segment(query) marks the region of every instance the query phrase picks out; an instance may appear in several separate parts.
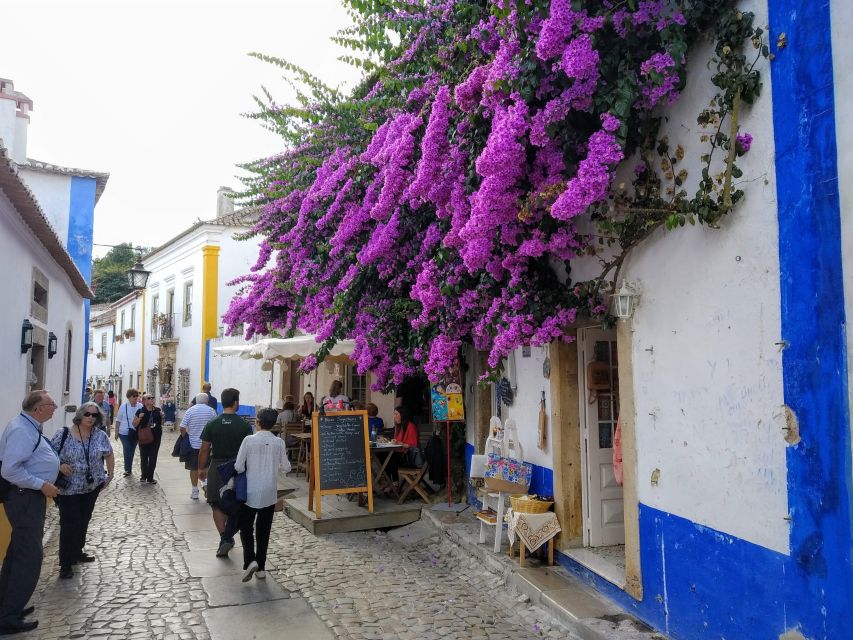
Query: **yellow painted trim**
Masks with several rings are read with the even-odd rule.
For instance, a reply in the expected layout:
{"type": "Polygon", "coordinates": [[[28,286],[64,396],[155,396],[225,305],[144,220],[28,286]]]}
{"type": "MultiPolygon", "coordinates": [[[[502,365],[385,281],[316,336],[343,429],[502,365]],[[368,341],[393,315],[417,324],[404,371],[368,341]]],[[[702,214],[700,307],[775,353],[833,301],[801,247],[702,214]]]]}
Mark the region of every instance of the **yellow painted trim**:
{"type": "Polygon", "coordinates": [[[218,302],[218,261],[220,253],[220,246],[206,245],[202,248],[203,260],[202,302],[201,319],[202,323],[201,340],[201,356],[199,373],[200,385],[204,383],[205,367],[206,341],[216,337],[218,328],[217,318],[218,302]]]}
{"type": "Polygon", "coordinates": [[[6,517],[4,505],[0,504],[0,563],[4,559],[11,537],[11,527],[7,517],[6,517]]]}

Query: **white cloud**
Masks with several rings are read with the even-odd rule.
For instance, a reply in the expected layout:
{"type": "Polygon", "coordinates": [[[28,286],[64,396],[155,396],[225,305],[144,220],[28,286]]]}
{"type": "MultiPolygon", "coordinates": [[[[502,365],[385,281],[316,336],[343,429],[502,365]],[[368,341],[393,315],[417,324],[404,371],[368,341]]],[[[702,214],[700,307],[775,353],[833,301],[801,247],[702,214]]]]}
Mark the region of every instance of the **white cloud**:
{"type": "Polygon", "coordinates": [[[150,0],[140,1],[102,0],[29,0],[0,5],[0,77],[8,78],[35,102],[28,137],[28,156],[57,164],[111,172],[111,178],[96,210],[95,242],[114,244],[125,241],[151,246],[161,243],[198,219],[214,217],[216,190],[220,185],[238,187],[236,165],[281,151],[281,140],[241,114],[254,109],[253,97],[264,84],[282,104],[292,95],[277,67],[247,56],[251,50],[286,59],[308,69],[333,86],[353,86],[359,73],[336,59],[343,51],[328,39],[350,21],[339,2],[331,0],[150,0]]]}

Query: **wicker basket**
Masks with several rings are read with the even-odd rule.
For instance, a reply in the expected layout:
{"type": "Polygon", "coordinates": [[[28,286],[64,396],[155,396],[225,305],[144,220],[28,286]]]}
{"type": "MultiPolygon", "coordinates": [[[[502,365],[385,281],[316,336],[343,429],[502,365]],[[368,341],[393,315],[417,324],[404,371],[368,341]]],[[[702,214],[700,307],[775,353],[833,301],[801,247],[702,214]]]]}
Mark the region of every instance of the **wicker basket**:
{"type": "Polygon", "coordinates": [[[537,500],[528,499],[525,493],[520,495],[514,495],[510,496],[511,507],[515,512],[522,513],[538,514],[548,512],[555,502],[551,501],[537,500]]]}

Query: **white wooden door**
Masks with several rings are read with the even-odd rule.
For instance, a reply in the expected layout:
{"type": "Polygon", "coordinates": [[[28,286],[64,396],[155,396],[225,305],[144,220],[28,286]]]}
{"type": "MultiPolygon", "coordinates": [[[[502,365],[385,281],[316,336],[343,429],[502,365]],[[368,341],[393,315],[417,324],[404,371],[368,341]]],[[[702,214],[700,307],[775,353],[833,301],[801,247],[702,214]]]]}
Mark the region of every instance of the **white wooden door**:
{"type": "Polygon", "coordinates": [[[622,487],[616,482],[613,469],[613,441],[618,413],[618,368],[615,332],[598,329],[584,329],[579,332],[579,355],[582,367],[583,381],[581,397],[583,430],[584,488],[584,541],[587,546],[594,547],[624,544],[624,507],[622,487]],[[596,363],[590,370],[590,363],[596,363]]]}

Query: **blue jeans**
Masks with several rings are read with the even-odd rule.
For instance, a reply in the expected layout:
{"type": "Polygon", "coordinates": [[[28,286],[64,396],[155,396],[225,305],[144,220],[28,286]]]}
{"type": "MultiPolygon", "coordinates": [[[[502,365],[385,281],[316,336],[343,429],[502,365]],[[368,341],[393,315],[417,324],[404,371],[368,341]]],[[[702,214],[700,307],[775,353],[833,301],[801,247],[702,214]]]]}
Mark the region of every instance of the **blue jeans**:
{"type": "Polygon", "coordinates": [[[124,435],[120,434],[119,437],[122,444],[124,460],[124,470],[127,475],[132,471],[132,465],[134,456],[137,446],[137,433],[134,429],[129,429],[128,434],[124,435]]]}

